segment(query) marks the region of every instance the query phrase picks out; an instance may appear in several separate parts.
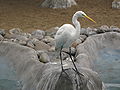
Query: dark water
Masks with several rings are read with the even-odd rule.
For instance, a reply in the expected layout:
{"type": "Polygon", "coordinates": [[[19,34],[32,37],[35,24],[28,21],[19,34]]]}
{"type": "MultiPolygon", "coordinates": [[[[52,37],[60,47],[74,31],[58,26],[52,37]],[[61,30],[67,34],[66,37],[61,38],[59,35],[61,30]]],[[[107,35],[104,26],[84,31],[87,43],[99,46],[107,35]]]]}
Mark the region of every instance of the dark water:
{"type": "Polygon", "coordinates": [[[118,50],[112,49],[106,48],[108,49],[104,49],[99,52],[99,56],[95,62],[95,66],[94,70],[98,71],[101,78],[105,83],[106,87],[107,85],[107,90],[120,90],[120,49],[118,50]]]}
{"type": "Polygon", "coordinates": [[[8,62],[6,62],[5,58],[1,57],[0,58],[0,90],[21,90],[21,85],[19,81],[17,79],[15,71],[12,66],[11,68],[10,65],[8,62]]]}

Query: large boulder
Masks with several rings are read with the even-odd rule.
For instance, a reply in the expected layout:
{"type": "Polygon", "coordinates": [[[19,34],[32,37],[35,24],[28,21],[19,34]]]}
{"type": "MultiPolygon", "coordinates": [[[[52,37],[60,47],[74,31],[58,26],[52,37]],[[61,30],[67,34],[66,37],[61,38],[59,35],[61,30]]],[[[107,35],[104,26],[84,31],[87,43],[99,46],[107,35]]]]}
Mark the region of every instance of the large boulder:
{"type": "Polygon", "coordinates": [[[107,33],[93,35],[87,38],[83,43],[78,45],[77,48],[77,52],[76,63],[79,63],[80,66],[83,67],[89,68],[99,73],[100,77],[101,77],[102,81],[104,81],[107,88],[118,88],[118,90],[120,85],[119,83],[120,79],[119,78],[120,74],[119,72],[120,68],[119,64],[120,60],[119,58],[120,52],[120,33],[114,32],[105,32],[107,33]]]}
{"type": "Polygon", "coordinates": [[[41,3],[40,6],[42,7],[55,8],[65,8],[73,6],[71,5],[76,5],[76,4],[75,0],[43,0],[45,1],[41,3]]]}
{"type": "MultiPolygon", "coordinates": [[[[4,42],[0,42],[0,61],[4,60],[5,63],[6,61],[6,65],[10,66],[10,67],[16,74],[17,80],[22,83],[21,87],[22,89],[20,90],[78,90],[78,88],[80,88],[86,90],[102,90],[102,82],[99,77],[99,75],[95,72],[91,70],[86,68],[82,68],[78,65],[77,64],[79,72],[83,74],[84,76],[79,75],[72,69],[73,65],[72,65],[71,61],[63,62],[64,63],[63,67],[64,65],[65,72],[61,72],[61,67],[60,62],[53,62],[45,64],[39,62],[38,57],[36,51],[32,49],[21,45],[6,41],[2,41],[4,42]]],[[[6,79],[10,79],[10,77],[6,77],[6,79]]]]}
{"type": "Polygon", "coordinates": [[[115,8],[120,9],[120,0],[113,0],[112,4],[112,8],[115,8]]]}

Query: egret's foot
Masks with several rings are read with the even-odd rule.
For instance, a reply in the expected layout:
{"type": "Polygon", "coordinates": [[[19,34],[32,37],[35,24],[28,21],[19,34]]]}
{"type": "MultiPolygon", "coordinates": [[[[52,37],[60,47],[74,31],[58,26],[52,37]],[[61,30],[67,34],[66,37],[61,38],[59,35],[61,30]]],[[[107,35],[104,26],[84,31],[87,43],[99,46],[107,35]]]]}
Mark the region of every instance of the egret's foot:
{"type": "Polygon", "coordinates": [[[68,69],[62,69],[60,77],[64,72],[66,75],[66,77],[69,81],[70,79],[70,78],[66,71],[64,71],[68,69]]]}
{"type": "Polygon", "coordinates": [[[68,70],[66,69],[62,69],[62,73],[63,72],[68,76],[69,76],[65,70],[68,70]]]}

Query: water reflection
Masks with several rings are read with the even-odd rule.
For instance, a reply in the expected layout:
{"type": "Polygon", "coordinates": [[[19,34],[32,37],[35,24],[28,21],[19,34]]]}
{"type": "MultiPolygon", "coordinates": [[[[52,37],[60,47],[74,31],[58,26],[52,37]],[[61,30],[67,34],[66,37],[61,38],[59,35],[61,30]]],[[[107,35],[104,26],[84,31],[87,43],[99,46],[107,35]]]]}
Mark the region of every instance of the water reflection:
{"type": "Polygon", "coordinates": [[[6,58],[2,57],[0,57],[0,90],[21,90],[21,85],[19,81],[17,79],[15,71],[13,68],[14,67],[11,67],[10,63],[7,62],[6,58]]]}
{"type": "Polygon", "coordinates": [[[107,48],[108,49],[104,49],[99,52],[99,56],[95,62],[95,67],[97,67],[93,69],[98,72],[101,78],[106,84],[106,85],[108,88],[108,90],[120,90],[120,50],[116,49],[118,50],[107,48]]]}

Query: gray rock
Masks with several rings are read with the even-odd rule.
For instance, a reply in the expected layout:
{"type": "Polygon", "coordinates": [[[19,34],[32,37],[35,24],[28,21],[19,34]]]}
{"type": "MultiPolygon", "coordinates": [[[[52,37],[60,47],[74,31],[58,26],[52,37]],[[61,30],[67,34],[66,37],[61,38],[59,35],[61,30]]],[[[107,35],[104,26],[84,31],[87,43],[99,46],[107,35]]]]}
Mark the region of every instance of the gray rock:
{"type": "Polygon", "coordinates": [[[1,34],[0,37],[0,41],[4,40],[4,38],[1,34]]]}
{"type": "Polygon", "coordinates": [[[31,38],[31,34],[29,33],[21,33],[21,36],[24,36],[28,38],[31,38]]]}
{"type": "Polygon", "coordinates": [[[109,32],[110,30],[108,26],[106,25],[102,25],[99,29],[103,30],[103,32],[109,32]]]}
{"type": "Polygon", "coordinates": [[[29,40],[27,37],[19,34],[6,34],[5,38],[10,39],[11,39],[12,42],[18,43],[22,45],[26,45],[28,40],[29,40]]]}
{"type": "Polygon", "coordinates": [[[76,5],[76,4],[75,0],[64,0],[58,1],[60,0],[46,0],[40,4],[40,7],[55,8],[53,9],[58,8],[67,8],[73,6],[71,5],[76,5]]]}
{"type": "Polygon", "coordinates": [[[30,38],[29,41],[31,41],[34,45],[35,42],[39,42],[39,40],[35,38],[30,38]]]}
{"type": "MultiPolygon", "coordinates": [[[[83,90],[88,90],[87,87],[90,90],[102,90],[102,82],[99,77],[99,75],[95,72],[89,69],[80,67],[76,62],[76,64],[80,73],[81,73],[85,76],[78,76],[78,74],[72,69],[72,65],[73,66],[71,62],[67,62],[63,61],[65,70],[65,72],[69,74],[67,75],[64,73],[61,74],[62,71],[61,70],[60,62],[50,63],[42,64],[44,63],[39,62],[39,60],[37,56],[36,51],[30,48],[13,43],[8,42],[4,41],[0,46],[0,55],[2,59],[0,59],[0,63],[3,60],[12,68],[16,74],[16,76],[18,79],[18,81],[22,81],[22,89],[25,90],[62,90],[76,90],[75,86],[76,88],[77,83],[81,86],[83,90]]],[[[11,78],[10,79],[11,81],[11,78]]]]}
{"type": "Polygon", "coordinates": [[[2,35],[4,37],[6,33],[4,29],[0,29],[0,35],[2,35]]]}
{"type": "Polygon", "coordinates": [[[29,39],[27,37],[19,35],[17,35],[15,39],[19,40],[20,41],[27,41],[29,39]]]}
{"type": "Polygon", "coordinates": [[[10,34],[14,34],[18,35],[22,33],[22,30],[19,28],[14,28],[10,30],[9,31],[10,34]]]}
{"type": "Polygon", "coordinates": [[[120,28],[119,28],[116,26],[110,26],[110,30],[114,32],[120,32],[120,28]]]}
{"type": "Polygon", "coordinates": [[[54,52],[55,50],[55,46],[51,46],[49,50],[48,51],[50,52],[54,52]]]}
{"type": "Polygon", "coordinates": [[[23,40],[20,40],[18,43],[22,45],[27,45],[27,42],[23,40]]]}
{"type": "Polygon", "coordinates": [[[96,34],[96,32],[92,30],[94,29],[89,27],[85,29],[87,29],[87,34],[88,36],[96,34]]]}
{"type": "Polygon", "coordinates": [[[76,54],[76,48],[72,47],[71,48],[71,54],[74,55],[76,54]]]}
{"type": "Polygon", "coordinates": [[[54,27],[52,28],[51,28],[45,31],[46,32],[46,36],[51,36],[53,39],[55,35],[59,28],[60,27],[54,27]]]}
{"type": "Polygon", "coordinates": [[[83,28],[81,28],[80,33],[82,35],[87,35],[88,34],[87,29],[83,28]]]}
{"type": "Polygon", "coordinates": [[[48,55],[45,51],[39,50],[37,50],[37,54],[39,58],[40,62],[46,63],[51,61],[50,60],[50,59],[48,55]]]}
{"type": "Polygon", "coordinates": [[[45,36],[45,38],[41,40],[44,42],[50,45],[51,46],[55,46],[55,39],[50,37],[51,36],[45,36]]]}
{"type": "Polygon", "coordinates": [[[75,47],[83,42],[81,39],[77,39],[72,45],[74,47],[75,47]]]}
{"type": "Polygon", "coordinates": [[[96,33],[98,34],[108,32],[110,31],[109,27],[107,25],[103,25],[103,26],[97,28],[96,33]]]}
{"type": "Polygon", "coordinates": [[[120,0],[113,0],[112,4],[112,8],[115,8],[120,9],[120,0]]]}
{"type": "Polygon", "coordinates": [[[79,39],[83,42],[87,37],[86,35],[80,35],[79,39]]]}
{"type": "Polygon", "coordinates": [[[34,48],[34,45],[32,41],[30,39],[27,43],[27,46],[33,48],[34,48]]]}
{"type": "Polygon", "coordinates": [[[31,33],[32,37],[37,39],[40,40],[44,38],[45,34],[46,33],[42,30],[38,30],[34,31],[31,33]]]}
{"type": "Polygon", "coordinates": [[[34,49],[37,50],[49,50],[50,48],[50,46],[45,43],[41,41],[36,41],[35,43],[34,41],[34,46],[35,44],[34,49]]]}

